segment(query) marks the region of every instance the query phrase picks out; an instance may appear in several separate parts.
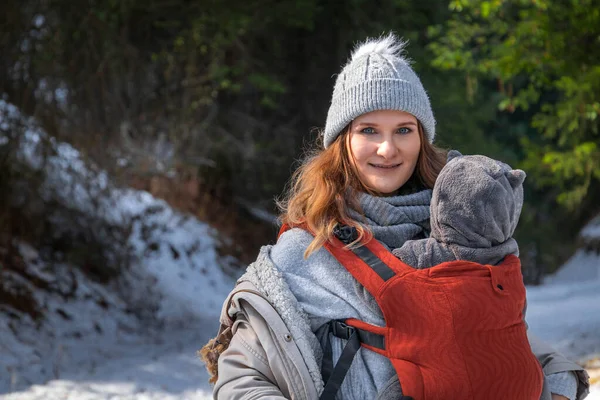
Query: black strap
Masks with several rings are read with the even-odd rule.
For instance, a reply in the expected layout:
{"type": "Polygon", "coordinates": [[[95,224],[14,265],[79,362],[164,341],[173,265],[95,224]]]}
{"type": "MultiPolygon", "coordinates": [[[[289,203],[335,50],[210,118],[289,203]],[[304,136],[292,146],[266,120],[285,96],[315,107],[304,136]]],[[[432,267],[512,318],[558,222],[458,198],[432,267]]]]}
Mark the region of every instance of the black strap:
{"type": "MultiPolygon", "coordinates": [[[[395,272],[378,257],[365,246],[361,246],[356,248],[351,249],[353,253],[361,259],[368,265],[385,281],[386,281],[395,276],[395,272]]],[[[347,245],[358,239],[358,234],[355,227],[339,224],[334,229],[333,233],[342,242],[347,245]]]]}
{"type": "Polygon", "coordinates": [[[351,250],[368,265],[385,281],[386,281],[395,276],[395,272],[372,252],[366,246],[362,246],[351,250]]]}
{"type": "Polygon", "coordinates": [[[385,340],[384,336],[349,326],[345,322],[336,320],[329,321],[329,333],[336,337],[346,340],[348,340],[337,363],[334,368],[331,342],[328,338],[323,357],[322,366],[322,373],[323,379],[326,384],[320,400],[333,400],[336,394],[344,380],[347,373],[356,354],[360,348],[362,343],[381,349],[385,349],[385,340]]]}
{"type": "MultiPolygon", "coordinates": [[[[346,345],[343,350],[341,355],[335,367],[328,378],[323,391],[320,397],[320,400],[334,400],[339,389],[344,380],[354,358],[361,346],[357,330],[349,326],[351,332],[346,345]]],[[[330,360],[331,358],[331,345],[329,340],[327,346],[330,360]]]]}
{"type": "Polygon", "coordinates": [[[385,350],[385,336],[367,331],[366,330],[358,329],[359,337],[361,343],[383,350],[385,350]]]}

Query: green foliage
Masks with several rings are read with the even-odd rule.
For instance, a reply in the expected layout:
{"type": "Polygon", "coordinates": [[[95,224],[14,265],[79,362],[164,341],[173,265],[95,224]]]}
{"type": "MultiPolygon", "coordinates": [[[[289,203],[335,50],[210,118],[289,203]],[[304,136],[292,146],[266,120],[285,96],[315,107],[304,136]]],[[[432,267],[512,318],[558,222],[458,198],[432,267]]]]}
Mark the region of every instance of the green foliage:
{"type": "Polygon", "coordinates": [[[445,25],[432,27],[428,32],[437,39],[429,47],[436,56],[433,65],[441,69],[462,71],[470,80],[496,80],[500,97],[497,102],[499,110],[510,113],[519,111],[530,114],[531,127],[539,134],[520,137],[521,147],[524,155],[523,164],[540,188],[557,185],[561,188],[556,199],[570,210],[574,210],[589,195],[590,183],[600,175],[599,127],[600,99],[600,53],[596,50],[600,44],[600,9],[594,7],[593,0],[574,1],[476,0],[452,0],[449,8],[456,11],[445,25]]]}

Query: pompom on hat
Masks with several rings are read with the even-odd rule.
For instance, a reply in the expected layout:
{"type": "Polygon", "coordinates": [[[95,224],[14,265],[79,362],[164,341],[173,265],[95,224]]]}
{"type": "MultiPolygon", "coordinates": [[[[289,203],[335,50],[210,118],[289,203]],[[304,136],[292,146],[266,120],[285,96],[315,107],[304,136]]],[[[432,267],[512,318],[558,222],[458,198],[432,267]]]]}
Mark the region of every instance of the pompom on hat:
{"type": "Polygon", "coordinates": [[[410,66],[410,62],[403,54],[406,43],[391,33],[386,36],[369,39],[355,47],[350,59],[338,76],[335,85],[324,132],[324,147],[328,147],[339,136],[341,132],[352,120],[361,115],[375,110],[396,110],[408,112],[416,117],[423,127],[426,136],[429,142],[433,142],[435,135],[435,120],[428,96],[419,78],[410,66]]]}

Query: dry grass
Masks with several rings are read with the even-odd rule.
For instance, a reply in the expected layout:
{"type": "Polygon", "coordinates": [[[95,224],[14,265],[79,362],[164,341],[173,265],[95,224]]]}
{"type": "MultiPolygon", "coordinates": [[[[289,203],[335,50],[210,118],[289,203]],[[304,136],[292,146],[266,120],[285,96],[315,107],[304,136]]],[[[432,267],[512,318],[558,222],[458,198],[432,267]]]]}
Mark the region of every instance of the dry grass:
{"type": "MultiPolygon", "coordinates": [[[[34,320],[39,320],[42,316],[42,312],[41,307],[36,300],[33,291],[33,287],[47,288],[47,283],[28,274],[24,260],[13,245],[5,246],[0,245],[0,304],[21,313],[27,314],[34,320]]],[[[9,314],[18,318],[18,314],[11,314],[9,314]]]]}
{"type": "Polygon", "coordinates": [[[590,377],[590,385],[600,384],[600,357],[596,357],[586,361],[583,365],[590,377]]]}

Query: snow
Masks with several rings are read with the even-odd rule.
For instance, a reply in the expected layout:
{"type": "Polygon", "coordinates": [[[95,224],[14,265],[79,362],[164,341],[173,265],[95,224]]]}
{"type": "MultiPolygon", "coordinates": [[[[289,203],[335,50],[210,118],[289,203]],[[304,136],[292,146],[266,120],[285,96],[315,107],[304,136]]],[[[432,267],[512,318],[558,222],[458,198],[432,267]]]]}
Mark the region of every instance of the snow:
{"type": "Polygon", "coordinates": [[[584,236],[590,238],[600,238],[600,223],[597,224],[588,226],[585,231],[582,231],[582,236],[584,236]]]}
{"type": "MultiPolygon", "coordinates": [[[[204,223],[172,209],[164,202],[145,192],[112,187],[106,174],[87,165],[76,150],[64,143],[54,143],[56,151],[48,163],[48,190],[58,187],[67,188],[59,198],[82,211],[93,213],[112,222],[127,222],[132,228],[127,243],[133,250],[136,262],[115,284],[107,286],[93,282],[67,263],[48,265],[42,262],[37,250],[23,243],[18,247],[30,273],[52,288],[55,292],[36,291],[36,303],[43,305],[46,318],[40,322],[22,314],[16,319],[0,306],[0,400],[41,400],[66,399],[89,400],[128,399],[132,400],[177,399],[201,400],[212,398],[207,373],[195,353],[216,331],[220,306],[235,280],[222,272],[225,260],[218,255],[219,235],[204,223]],[[81,176],[92,188],[80,186],[81,176]],[[152,310],[149,316],[140,310],[152,310]]],[[[527,321],[532,332],[575,359],[582,360],[600,356],[600,293],[599,256],[578,252],[557,274],[540,287],[527,287],[528,299],[527,321]]],[[[36,145],[45,138],[42,132],[33,126],[26,132],[22,154],[32,165],[40,165],[36,145]]],[[[0,101],[0,111],[4,105],[4,118],[19,117],[18,110],[0,101]]],[[[596,383],[588,399],[600,400],[600,383],[596,383]]],[[[0,125],[5,123],[0,112],[0,125]]]]}
{"type": "Polygon", "coordinates": [[[596,354],[600,357],[600,280],[576,283],[558,283],[535,287],[527,287],[528,306],[526,319],[532,332],[537,336],[552,344],[558,350],[578,359],[596,354]]]}
{"type": "Polygon", "coordinates": [[[595,238],[600,239],[600,215],[599,215],[594,218],[583,228],[581,232],[581,236],[585,238],[595,238]]]}
{"type": "Polygon", "coordinates": [[[549,276],[544,279],[544,283],[551,283],[555,281],[565,283],[571,283],[595,281],[600,280],[600,255],[594,253],[583,249],[578,249],[572,257],[553,275],[549,276]]]}
{"type": "MultiPolygon", "coordinates": [[[[198,344],[207,337],[188,333],[171,334],[166,341],[157,340],[147,343],[140,343],[127,347],[123,346],[119,354],[106,359],[100,364],[82,369],[73,368],[63,373],[59,379],[55,379],[43,384],[33,385],[25,390],[0,396],[1,399],[10,400],[24,399],[31,400],[74,399],[81,400],[86,399],[93,400],[108,399],[165,400],[178,399],[202,400],[211,398],[206,370],[195,355],[198,344]]],[[[206,331],[206,328],[197,327],[198,331],[206,331]]]]}

